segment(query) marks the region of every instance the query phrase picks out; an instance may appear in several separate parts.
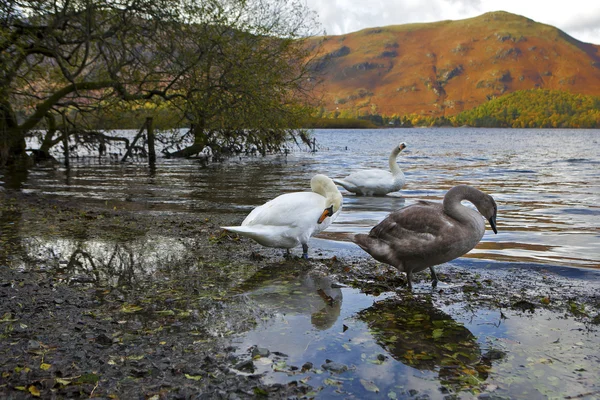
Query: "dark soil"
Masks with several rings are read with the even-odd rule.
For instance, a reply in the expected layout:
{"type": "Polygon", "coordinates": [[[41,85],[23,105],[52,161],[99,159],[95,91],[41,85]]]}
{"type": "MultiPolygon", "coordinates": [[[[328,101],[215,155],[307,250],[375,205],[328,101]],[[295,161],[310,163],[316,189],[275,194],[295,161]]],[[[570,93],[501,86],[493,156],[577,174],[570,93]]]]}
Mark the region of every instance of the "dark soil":
{"type": "MultiPolygon", "coordinates": [[[[265,385],[243,361],[235,358],[226,336],[213,333],[251,329],[256,318],[236,295],[236,284],[246,270],[256,270],[278,264],[304,269],[318,268],[325,270],[341,284],[355,286],[368,294],[396,290],[399,297],[423,295],[409,292],[404,288],[404,275],[369,259],[284,259],[280,250],[267,249],[222,231],[219,226],[240,222],[222,215],[195,215],[192,220],[189,213],[150,213],[135,203],[110,204],[51,199],[6,190],[0,193],[0,397],[14,399],[37,397],[54,398],[188,399],[301,398],[312,389],[299,381],[284,385],[265,385]],[[132,246],[135,239],[152,232],[180,241],[185,249],[177,261],[158,260],[153,272],[127,269],[113,273],[105,269],[118,265],[116,257],[103,265],[91,262],[83,247],[67,260],[54,259],[43,252],[36,257],[23,251],[22,239],[33,235],[44,238],[66,237],[88,241],[95,239],[110,240],[132,246]]],[[[452,284],[424,295],[440,297],[447,304],[458,302],[529,313],[544,308],[575,316],[594,330],[600,321],[600,298],[597,292],[586,287],[585,281],[538,269],[465,268],[442,266],[439,274],[442,281],[452,284]]],[[[416,275],[417,282],[429,282],[426,272],[416,275]]]]}

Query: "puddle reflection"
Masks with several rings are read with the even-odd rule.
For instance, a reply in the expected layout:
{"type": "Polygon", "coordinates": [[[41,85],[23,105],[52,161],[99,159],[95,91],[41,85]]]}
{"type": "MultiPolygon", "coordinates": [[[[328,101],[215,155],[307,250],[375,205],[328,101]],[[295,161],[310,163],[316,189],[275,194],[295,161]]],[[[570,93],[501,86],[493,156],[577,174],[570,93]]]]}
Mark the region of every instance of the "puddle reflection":
{"type": "Polygon", "coordinates": [[[302,314],[309,316],[312,326],[319,330],[325,330],[331,328],[340,315],[343,297],[341,288],[333,282],[329,276],[315,271],[305,271],[295,266],[291,268],[283,268],[280,264],[259,271],[242,285],[234,290],[243,292],[247,297],[259,307],[271,310],[285,315],[302,314]]]}

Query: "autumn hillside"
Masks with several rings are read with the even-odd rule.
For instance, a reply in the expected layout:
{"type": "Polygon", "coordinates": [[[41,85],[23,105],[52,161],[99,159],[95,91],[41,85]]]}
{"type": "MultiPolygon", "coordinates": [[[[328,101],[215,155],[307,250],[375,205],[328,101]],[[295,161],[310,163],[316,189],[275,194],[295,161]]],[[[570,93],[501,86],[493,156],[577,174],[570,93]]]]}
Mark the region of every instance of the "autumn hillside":
{"type": "Polygon", "coordinates": [[[319,69],[324,80],[321,110],[328,114],[338,110],[342,118],[368,114],[393,115],[419,114],[433,116],[449,116],[475,107],[490,99],[519,90],[538,88],[566,91],[579,94],[600,95],[600,46],[578,41],[555,27],[539,23],[519,15],[498,11],[463,20],[372,28],[341,36],[328,36],[315,39],[322,42],[319,69]]]}

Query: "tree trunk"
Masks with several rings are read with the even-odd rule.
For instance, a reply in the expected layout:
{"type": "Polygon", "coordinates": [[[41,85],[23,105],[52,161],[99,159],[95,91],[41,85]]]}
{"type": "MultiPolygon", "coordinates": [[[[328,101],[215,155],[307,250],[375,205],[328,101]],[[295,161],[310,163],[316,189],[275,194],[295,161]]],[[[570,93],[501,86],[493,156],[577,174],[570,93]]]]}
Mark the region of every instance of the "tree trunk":
{"type": "Polygon", "coordinates": [[[0,101],[0,166],[10,164],[15,164],[26,159],[27,155],[25,151],[26,147],[25,138],[23,132],[20,130],[15,116],[10,105],[4,102],[0,101]]]}
{"type": "Polygon", "coordinates": [[[194,135],[194,144],[191,145],[181,150],[172,153],[168,153],[168,157],[183,158],[188,158],[196,155],[203,151],[207,144],[208,140],[207,136],[204,129],[201,127],[203,126],[201,123],[200,127],[192,125],[191,129],[194,135]]]}
{"type": "Polygon", "coordinates": [[[25,137],[19,129],[11,129],[5,126],[1,120],[1,115],[0,117],[0,166],[5,165],[16,164],[27,159],[28,157],[25,151],[26,147],[25,137]]]}
{"type": "Polygon", "coordinates": [[[182,158],[188,158],[198,154],[199,153],[203,150],[205,146],[201,144],[196,143],[183,149],[175,152],[171,153],[168,154],[169,157],[182,158]]]}

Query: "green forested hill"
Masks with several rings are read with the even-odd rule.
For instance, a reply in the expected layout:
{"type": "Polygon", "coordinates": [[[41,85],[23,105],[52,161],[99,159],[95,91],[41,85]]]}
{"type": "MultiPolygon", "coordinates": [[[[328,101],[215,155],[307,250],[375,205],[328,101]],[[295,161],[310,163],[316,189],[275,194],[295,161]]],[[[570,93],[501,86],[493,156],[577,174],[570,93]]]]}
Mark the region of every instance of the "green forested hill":
{"type": "Polygon", "coordinates": [[[464,111],[455,116],[450,118],[453,124],[457,126],[465,125],[482,127],[541,128],[545,127],[556,128],[566,127],[581,128],[600,128],[600,97],[577,94],[556,90],[533,89],[517,91],[492,100],[470,110],[464,111]]]}

